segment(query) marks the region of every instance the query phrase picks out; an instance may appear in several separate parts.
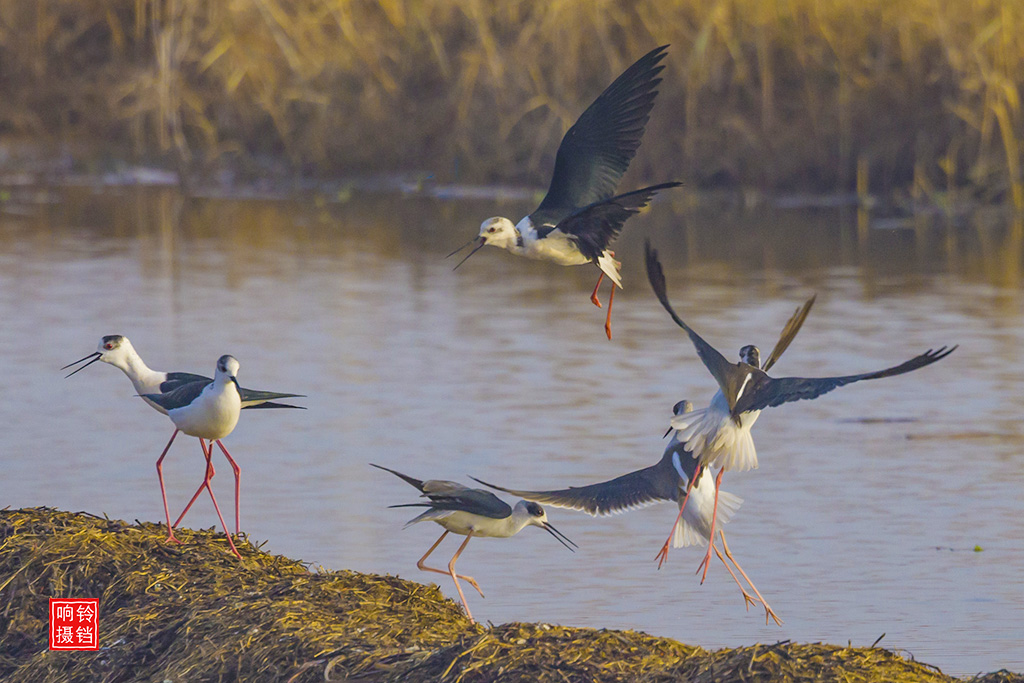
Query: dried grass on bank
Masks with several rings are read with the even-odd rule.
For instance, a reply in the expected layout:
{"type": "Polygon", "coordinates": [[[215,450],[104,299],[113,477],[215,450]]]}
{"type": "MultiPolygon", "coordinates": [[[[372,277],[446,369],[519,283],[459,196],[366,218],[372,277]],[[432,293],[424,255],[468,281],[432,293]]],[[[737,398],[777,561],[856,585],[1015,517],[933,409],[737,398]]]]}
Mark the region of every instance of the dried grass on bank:
{"type": "MultiPolygon", "coordinates": [[[[641,633],[516,623],[489,628],[469,624],[457,605],[434,588],[393,577],[348,572],[314,573],[301,563],[240,544],[241,563],[228,553],[224,536],[210,531],[179,530],[184,546],[167,546],[161,525],[125,523],[84,514],[40,508],[0,512],[0,679],[29,683],[45,681],[234,680],[310,682],[327,680],[492,682],[496,681],[665,682],[890,681],[894,683],[952,683],[955,679],[884,649],[784,643],[709,651],[641,633]],[[50,596],[100,598],[100,650],[96,652],[49,652],[45,644],[50,596]]],[[[1024,683],[1019,675],[996,671],[975,683],[1024,683]]]]}

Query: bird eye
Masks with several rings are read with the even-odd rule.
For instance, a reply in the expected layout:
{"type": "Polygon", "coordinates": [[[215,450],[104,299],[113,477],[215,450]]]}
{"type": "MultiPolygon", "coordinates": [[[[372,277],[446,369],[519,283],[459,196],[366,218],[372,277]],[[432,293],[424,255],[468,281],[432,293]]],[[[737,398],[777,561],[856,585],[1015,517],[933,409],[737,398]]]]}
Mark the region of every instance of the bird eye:
{"type": "Polygon", "coordinates": [[[494,233],[496,229],[496,228],[492,226],[488,230],[489,233],[494,233]]]}
{"type": "Polygon", "coordinates": [[[109,342],[104,345],[104,347],[105,349],[110,350],[113,348],[113,344],[109,342]]]}

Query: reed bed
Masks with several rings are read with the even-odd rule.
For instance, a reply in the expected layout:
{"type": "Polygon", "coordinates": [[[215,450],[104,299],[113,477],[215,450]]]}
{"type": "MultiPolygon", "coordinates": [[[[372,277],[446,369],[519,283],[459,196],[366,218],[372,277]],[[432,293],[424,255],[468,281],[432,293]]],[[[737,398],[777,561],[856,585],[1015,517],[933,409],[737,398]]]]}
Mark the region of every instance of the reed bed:
{"type": "MultiPolygon", "coordinates": [[[[518,623],[487,628],[469,623],[458,606],[435,588],[393,577],[310,570],[305,564],[240,543],[243,560],[237,561],[227,552],[225,537],[212,531],[180,530],[181,546],[168,546],[162,525],[116,521],[87,514],[38,508],[0,512],[0,679],[21,681],[254,680],[301,682],[348,680],[423,682],[529,681],[664,682],[890,681],[894,683],[955,683],[936,669],[881,648],[784,643],[711,651],[643,633],[518,623]],[[98,597],[100,602],[100,649],[95,652],[54,652],[47,650],[48,597],[98,597]]],[[[1024,683],[1024,676],[996,671],[971,683],[1024,683]]]]}
{"type": "Polygon", "coordinates": [[[227,0],[201,3],[177,0],[0,0],[0,134],[84,145],[108,155],[170,162],[192,172],[229,167],[259,172],[266,159],[284,159],[290,173],[335,174],[422,169],[439,181],[543,183],[559,138],[585,106],[627,65],[657,44],[672,43],[659,101],[635,166],[646,180],[681,179],[696,187],[900,193],[907,198],[940,202],[959,197],[1024,206],[1021,91],[1024,84],[1024,3],[999,0],[654,0],[227,0]]]}

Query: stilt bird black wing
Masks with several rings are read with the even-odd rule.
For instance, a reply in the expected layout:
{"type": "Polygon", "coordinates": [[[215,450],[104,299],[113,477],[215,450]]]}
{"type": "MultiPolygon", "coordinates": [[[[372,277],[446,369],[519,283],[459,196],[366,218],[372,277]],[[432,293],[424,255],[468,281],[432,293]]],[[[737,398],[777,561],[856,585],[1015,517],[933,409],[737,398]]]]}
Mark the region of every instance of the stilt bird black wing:
{"type": "Polygon", "coordinates": [[[814,295],[801,307],[797,309],[784,328],[779,339],[768,358],[762,366],[762,370],[766,372],[776,363],[795,337],[801,328],[804,321],[815,301],[817,295],[814,295]]]}
{"type": "Polygon", "coordinates": [[[201,375],[184,372],[170,372],[166,374],[166,380],[159,385],[159,389],[161,393],[168,393],[181,386],[195,382],[202,381],[212,381],[211,378],[201,375]]]}
{"type": "Polygon", "coordinates": [[[646,265],[649,280],[656,296],[678,326],[686,331],[695,347],[700,358],[715,379],[731,407],[740,386],[735,382],[737,365],[729,362],[722,354],[703,339],[678,316],[671,306],[667,298],[665,278],[657,254],[648,241],[645,245],[646,265]]]}
{"type": "Polygon", "coordinates": [[[298,409],[302,407],[287,404],[274,402],[278,399],[289,398],[304,397],[304,395],[255,390],[240,387],[239,392],[243,409],[248,408],[294,408],[298,409]]]}
{"type": "Polygon", "coordinates": [[[541,491],[515,490],[491,484],[475,477],[471,478],[486,486],[526,499],[555,507],[571,509],[584,512],[593,516],[605,516],[643,507],[659,502],[677,500],[680,479],[673,469],[669,456],[653,466],[629,473],[608,481],[579,487],[571,487],[559,490],[541,491]],[[672,472],[666,477],[666,469],[672,472]]]}
{"type": "Polygon", "coordinates": [[[733,415],[780,405],[797,400],[812,399],[845,385],[864,380],[883,378],[907,373],[934,363],[952,353],[958,346],[952,348],[942,347],[936,350],[929,350],[899,365],[875,372],[831,378],[800,378],[796,377],[772,378],[762,374],[756,377],[733,408],[733,415]]]}
{"type": "MultiPolygon", "coordinates": [[[[619,234],[625,221],[645,207],[659,190],[681,186],[680,182],[669,182],[637,190],[593,203],[567,216],[552,229],[557,229],[574,238],[581,254],[595,262],[608,246],[619,234]]],[[[551,231],[538,229],[538,237],[543,237],[551,231]]]]}
{"type": "Polygon", "coordinates": [[[202,380],[184,384],[169,392],[157,394],[144,394],[141,396],[152,401],[166,410],[171,410],[189,405],[199,396],[206,387],[215,380],[210,379],[202,380]]]}
{"type": "MultiPolygon", "coordinates": [[[[430,498],[430,502],[391,505],[390,508],[413,507],[426,507],[436,510],[461,511],[495,519],[503,519],[509,517],[512,513],[512,509],[509,505],[493,494],[487,491],[463,487],[462,492],[455,494],[425,494],[430,498]]],[[[429,485],[432,481],[428,480],[425,484],[429,485]]]]}
{"type": "Polygon", "coordinates": [[[535,225],[554,224],[577,209],[611,197],[639,146],[657,94],[656,88],[661,79],[657,77],[664,67],[658,65],[665,55],[668,45],[650,51],[626,70],[587,108],[565,135],[558,149],[551,183],[547,194],[533,215],[535,225]]]}
{"type": "Polygon", "coordinates": [[[266,401],[264,402],[256,403],[247,405],[243,403],[242,408],[243,410],[250,409],[248,410],[259,409],[282,409],[286,408],[291,409],[306,409],[305,407],[271,401],[266,401]]]}
{"type": "Polygon", "coordinates": [[[368,463],[374,467],[389,472],[402,479],[422,492],[424,492],[424,482],[422,481],[389,468],[372,463],[368,463]]]}
{"type": "Polygon", "coordinates": [[[409,483],[421,491],[423,495],[429,498],[430,502],[393,505],[388,507],[427,507],[438,510],[463,511],[497,519],[502,519],[511,515],[512,509],[509,505],[493,494],[485,490],[470,488],[455,482],[440,480],[428,480],[422,481],[388,468],[371,463],[373,467],[390,472],[409,483]]]}

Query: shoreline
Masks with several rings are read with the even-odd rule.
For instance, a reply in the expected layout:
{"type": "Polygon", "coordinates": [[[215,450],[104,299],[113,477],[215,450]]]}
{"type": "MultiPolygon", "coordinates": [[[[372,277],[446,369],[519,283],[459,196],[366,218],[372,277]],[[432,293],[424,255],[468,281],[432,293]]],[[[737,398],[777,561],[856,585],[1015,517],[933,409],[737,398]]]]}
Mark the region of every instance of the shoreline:
{"type": "MultiPolygon", "coordinates": [[[[416,170],[350,175],[305,177],[295,174],[282,162],[270,162],[263,167],[263,174],[227,167],[208,173],[184,172],[160,164],[134,163],[115,158],[102,163],[90,158],[48,157],[39,149],[30,147],[0,160],[0,210],[15,214],[25,205],[55,203],[54,197],[46,191],[89,189],[96,191],[127,189],[175,190],[189,199],[226,200],[289,201],[311,196],[321,205],[344,204],[356,198],[380,195],[443,201],[482,201],[536,205],[545,195],[545,187],[497,183],[442,182],[425,170],[416,170]]],[[[855,211],[874,230],[917,229],[920,219],[962,223],[978,213],[1003,215],[1008,220],[1014,220],[1014,206],[1006,201],[980,202],[968,192],[931,197],[911,198],[897,191],[889,194],[846,192],[766,191],[751,187],[713,189],[684,186],[654,201],[670,203],[677,214],[706,209],[754,212],[766,209],[783,213],[809,211],[855,211]]]]}

